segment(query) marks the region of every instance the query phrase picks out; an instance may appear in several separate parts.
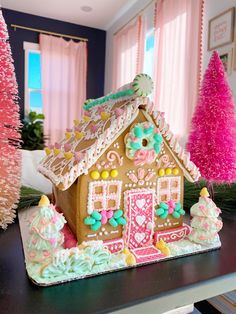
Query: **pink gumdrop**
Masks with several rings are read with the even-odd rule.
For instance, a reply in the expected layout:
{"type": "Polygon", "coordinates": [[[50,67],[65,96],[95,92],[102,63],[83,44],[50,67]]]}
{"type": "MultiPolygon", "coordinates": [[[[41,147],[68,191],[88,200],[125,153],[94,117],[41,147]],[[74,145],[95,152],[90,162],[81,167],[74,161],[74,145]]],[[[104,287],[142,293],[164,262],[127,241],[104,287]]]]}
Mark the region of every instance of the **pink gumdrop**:
{"type": "Polygon", "coordinates": [[[174,208],[173,207],[169,207],[168,209],[168,213],[171,214],[174,212],[174,208]]]}
{"type": "Polygon", "coordinates": [[[113,211],[111,210],[112,211],[108,211],[107,214],[107,218],[109,219],[113,217],[113,211]]]}
{"type": "Polygon", "coordinates": [[[77,243],[77,241],[75,239],[71,238],[65,241],[63,246],[64,246],[65,249],[69,249],[73,247],[76,247],[77,243]]]}
{"type": "Polygon", "coordinates": [[[175,207],[175,203],[174,200],[169,200],[167,203],[170,209],[170,206],[172,208],[173,207],[174,208],[175,207]]]}
{"type": "Polygon", "coordinates": [[[107,223],[107,219],[108,220],[106,216],[104,216],[101,218],[101,222],[103,225],[107,223]]]}

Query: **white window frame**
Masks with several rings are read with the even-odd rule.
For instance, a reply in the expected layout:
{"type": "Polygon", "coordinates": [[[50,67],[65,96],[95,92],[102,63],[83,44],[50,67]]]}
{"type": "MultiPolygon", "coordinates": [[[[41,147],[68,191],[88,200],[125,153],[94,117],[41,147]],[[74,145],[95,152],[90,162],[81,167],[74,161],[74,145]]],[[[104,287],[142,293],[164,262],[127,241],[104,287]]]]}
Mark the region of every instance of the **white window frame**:
{"type": "Polygon", "coordinates": [[[27,42],[23,42],[23,47],[25,52],[24,55],[25,55],[24,58],[25,63],[24,72],[25,70],[24,77],[25,81],[24,86],[24,103],[25,113],[28,114],[29,114],[30,110],[29,97],[30,92],[35,91],[43,91],[40,89],[29,89],[28,86],[28,58],[29,52],[39,53],[39,54],[41,53],[40,50],[39,44],[35,43],[27,42]]]}
{"type": "Polygon", "coordinates": [[[162,203],[161,196],[166,194],[167,198],[165,202],[169,201],[171,199],[171,195],[172,193],[176,193],[178,196],[176,200],[174,201],[179,202],[180,202],[181,196],[181,177],[179,176],[167,176],[169,177],[164,176],[166,177],[161,177],[157,178],[157,202],[159,205],[161,201],[162,203]],[[171,187],[172,180],[173,181],[177,181],[177,187],[171,187]],[[165,189],[161,188],[161,184],[164,181],[167,185],[165,189]]]}

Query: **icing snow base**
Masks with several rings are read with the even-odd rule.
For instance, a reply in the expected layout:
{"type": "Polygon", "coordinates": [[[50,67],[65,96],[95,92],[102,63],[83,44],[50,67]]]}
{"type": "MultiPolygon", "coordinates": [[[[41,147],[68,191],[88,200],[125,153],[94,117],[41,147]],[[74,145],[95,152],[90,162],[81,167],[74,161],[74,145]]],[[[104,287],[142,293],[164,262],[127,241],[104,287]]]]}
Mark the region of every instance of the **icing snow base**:
{"type": "MultiPolygon", "coordinates": [[[[89,241],[83,244],[78,247],[74,247],[70,249],[65,249],[61,246],[54,254],[50,262],[42,263],[34,263],[29,260],[26,260],[26,268],[29,278],[36,284],[42,286],[48,286],[58,284],[69,281],[80,279],[110,272],[162,261],[184,256],[205,252],[219,248],[221,245],[219,238],[213,244],[205,245],[193,243],[187,237],[183,239],[166,244],[170,251],[170,255],[166,256],[153,246],[145,247],[138,249],[130,250],[130,255],[133,255],[136,260],[136,264],[131,266],[128,262],[126,249],[118,252],[114,250],[113,253],[108,249],[108,243],[103,243],[103,241],[89,241]]],[[[19,219],[23,245],[25,256],[27,256],[27,242],[30,236],[27,222],[30,215],[35,208],[34,206],[32,208],[19,212],[19,219]]]]}

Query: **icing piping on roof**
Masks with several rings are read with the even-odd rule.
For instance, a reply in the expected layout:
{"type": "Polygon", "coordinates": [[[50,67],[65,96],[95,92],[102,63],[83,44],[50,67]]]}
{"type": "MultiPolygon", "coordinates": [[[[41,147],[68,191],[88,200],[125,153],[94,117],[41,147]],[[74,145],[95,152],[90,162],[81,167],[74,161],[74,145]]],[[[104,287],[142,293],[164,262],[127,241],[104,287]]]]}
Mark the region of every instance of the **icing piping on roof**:
{"type": "MultiPolygon", "coordinates": [[[[88,169],[94,164],[107,148],[132,122],[136,117],[138,113],[138,106],[140,105],[140,101],[138,98],[126,104],[127,103],[122,104],[125,108],[117,117],[114,111],[111,117],[110,127],[105,130],[102,129],[101,134],[94,138],[94,143],[87,149],[80,151],[83,155],[82,160],[76,161],[75,155],[69,160],[64,158],[65,144],[67,146],[68,140],[64,139],[61,143],[61,150],[59,155],[55,156],[52,153],[44,158],[38,168],[39,172],[47,177],[58,187],[62,190],[65,190],[70,187],[73,183],[80,175],[88,173],[88,169]]],[[[76,148],[80,140],[78,141],[74,140],[71,144],[71,151],[76,153],[76,148]]],[[[142,103],[146,100],[142,98],[142,103]]],[[[110,110],[113,108],[110,104],[110,110]]],[[[103,120],[103,128],[105,122],[103,120]]],[[[106,110],[108,106],[106,103],[106,110]]],[[[89,123],[84,127],[86,128],[89,123]]],[[[88,138],[90,139],[89,133],[88,138]]],[[[72,132],[74,132],[73,128],[72,132]]],[[[70,137],[69,141],[71,141],[70,137]]]]}

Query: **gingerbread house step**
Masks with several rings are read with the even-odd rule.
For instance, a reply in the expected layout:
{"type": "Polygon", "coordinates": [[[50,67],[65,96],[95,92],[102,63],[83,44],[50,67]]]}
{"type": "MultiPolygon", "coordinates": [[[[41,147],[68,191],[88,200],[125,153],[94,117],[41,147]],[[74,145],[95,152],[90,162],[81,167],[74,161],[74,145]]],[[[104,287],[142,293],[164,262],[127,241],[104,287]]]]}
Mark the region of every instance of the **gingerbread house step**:
{"type": "Polygon", "coordinates": [[[134,255],[137,263],[145,263],[159,260],[165,257],[165,255],[159,250],[153,246],[151,246],[153,245],[145,247],[132,249],[131,251],[134,255]]]}
{"type": "Polygon", "coordinates": [[[167,243],[177,241],[182,239],[189,235],[191,231],[191,227],[189,225],[185,224],[183,224],[183,226],[176,228],[171,229],[162,231],[158,231],[154,233],[154,243],[156,243],[160,241],[161,239],[165,241],[167,243]]]}

